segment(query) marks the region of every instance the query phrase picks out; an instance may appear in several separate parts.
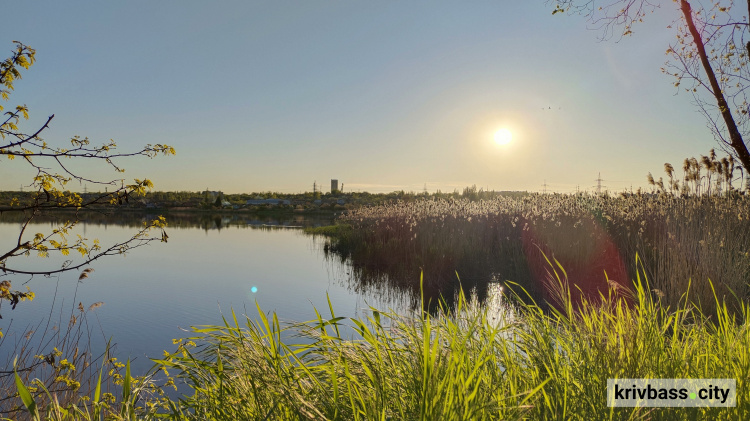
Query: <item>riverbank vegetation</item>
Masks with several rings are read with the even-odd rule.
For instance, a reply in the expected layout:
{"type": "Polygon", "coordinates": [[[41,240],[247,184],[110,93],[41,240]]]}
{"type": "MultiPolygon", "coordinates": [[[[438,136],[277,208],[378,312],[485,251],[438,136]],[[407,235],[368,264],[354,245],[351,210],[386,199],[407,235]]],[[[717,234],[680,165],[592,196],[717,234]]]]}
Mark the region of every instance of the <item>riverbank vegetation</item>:
{"type": "MultiPolygon", "coordinates": [[[[639,270],[633,288],[625,291],[612,287],[595,301],[584,297],[575,303],[564,270],[552,261],[548,283],[558,306],[547,311],[527,300],[507,298],[502,319],[492,318],[486,308],[458,293],[453,309],[443,306],[435,315],[399,315],[371,308],[365,317],[341,318],[332,313],[304,323],[285,325],[259,308],[257,314],[241,322],[235,317],[221,326],[193,327],[193,336],[177,341],[177,350],[156,361],[158,369],[188,384],[181,399],[134,397],[130,382],[122,382],[124,403],[105,406],[112,419],[157,418],[193,420],[277,419],[342,420],[399,419],[407,420],[588,419],[747,419],[750,415],[747,387],[749,364],[750,330],[728,311],[729,303],[715,296],[714,314],[703,314],[686,292],[676,306],[670,306],[652,293],[648,278],[639,270]],[[737,380],[737,408],[609,408],[605,402],[607,378],[732,378],[737,380]]],[[[92,394],[74,404],[49,406],[48,419],[95,419],[92,394]]],[[[741,305],[742,319],[748,320],[748,306],[741,305]]]]}
{"type": "Polygon", "coordinates": [[[574,285],[574,302],[582,296],[594,298],[611,286],[629,288],[636,276],[632,262],[639,256],[645,272],[652,281],[650,294],[661,296],[665,304],[675,308],[686,291],[691,289],[691,299],[709,313],[714,312],[713,290],[722,298],[738,297],[729,302],[732,311],[742,313],[738,303],[746,301],[750,293],[750,200],[739,194],[679,197],[665,194],[625,194],[615,197],[604,195],[533,195],[517,198],[500,196],[490,200],[472,201],[464,199],[429,199],[363,208],[342,216],[338,222],[351,228],[333,232],[324,249],[353,268],[357,285],[377,287],[385,282],[391,287],[411,292],[415,305],[419,299],[419,285],[413,281],[424,270],[424,292],[434,303],[442,297],[449,299],[458,288],[457,272],[464,286],[477,287],[481,298],[489,281],[510,281],[523,285],[539,302],[550,301],[542,284],[547,275],[546,255],[560,261],[574,285]]]}

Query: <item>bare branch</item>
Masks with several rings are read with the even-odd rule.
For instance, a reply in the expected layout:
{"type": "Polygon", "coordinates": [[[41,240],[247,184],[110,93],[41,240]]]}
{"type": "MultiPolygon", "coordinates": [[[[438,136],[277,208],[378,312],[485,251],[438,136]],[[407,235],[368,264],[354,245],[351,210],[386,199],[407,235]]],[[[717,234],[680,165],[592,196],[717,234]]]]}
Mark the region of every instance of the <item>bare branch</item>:
{"type": "MultiPolygon", "coordinates": [[[[730,0],[715,0],[705,7],[698,1],[679,0],[673,24],[667,27],[676,32],[677,41],[666,50],[670,59],[662,70],[666,74],[673,77],[675,87],[689,91],[702,114],[706,117],[708,126],[720,146],[740,161],[745,170],[750,169],[750,154],[746,140],[750,134],[750,98],[748,94],[750,83],[750,1],[747,5],[748,16],[739,15],[743,9],[733,10],[734,2],[730,0]]],[[[618,32],[623,36],[630,35],[635,24],[641,22],[647,14],[659,7],[659,2],[644,0],[612,0],[605,2],[594,0],[550,0],[546,3],[555,5],[554,13],[563,12],[582,15],[601,32],[601,39],[608,39],[618,32]]]]}

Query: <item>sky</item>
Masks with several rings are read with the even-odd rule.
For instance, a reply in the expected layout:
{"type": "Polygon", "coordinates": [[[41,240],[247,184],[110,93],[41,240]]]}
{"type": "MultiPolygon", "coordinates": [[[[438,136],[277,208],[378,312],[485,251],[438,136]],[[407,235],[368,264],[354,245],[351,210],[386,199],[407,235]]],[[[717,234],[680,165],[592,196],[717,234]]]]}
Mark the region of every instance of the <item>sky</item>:
{"type": "MultiPolygon", "coordinates": [[[[123,175],[82,160],[73,166],[79,174],[103,180],[149,178],[160,191],[220,190],[229,193],[312,191],[314,182],[327,188],[335,177],[346,191],[451,191],[472,185],[489,190],[549,191],[594,191],[600,173],[605,187],[614,192],[646,185],[646,173],[662,176],[665,161],[678,168],[685,157],[698,156],[717,146],[689,94],[676,89],[671,78],[661,73],[666,50],[676,34],[666,27],[678,17],[677,6],[668,1],[627,38],[600,41],[601,34],[579,16],[551,15],[553,7],[541,0],[443,1],[216,1],[161,0],[157,1],[49,1],[15,2],[4,5],[0,37],[0,58],[9,57],[15,39],[36,49],[36,62],[18,81],[5,109],[26,103],[32,116],[20,129],[33,133],[52,113],[56,116],[42,138],[64,148],[74,134],[89,138],[95,145],[114,139],[123,153],[161,142],[177,149],[175,157],[122,159],[123,175]],[[514,137],[506,146],[494,143],[494,133],[505,127],[514,137]]],[[[0,190],[17,190],[33,176],[17,161],[0,161],[0,190]]],[[[75,184],[73,190],[98,190],[96,186],[75,184]]]]}

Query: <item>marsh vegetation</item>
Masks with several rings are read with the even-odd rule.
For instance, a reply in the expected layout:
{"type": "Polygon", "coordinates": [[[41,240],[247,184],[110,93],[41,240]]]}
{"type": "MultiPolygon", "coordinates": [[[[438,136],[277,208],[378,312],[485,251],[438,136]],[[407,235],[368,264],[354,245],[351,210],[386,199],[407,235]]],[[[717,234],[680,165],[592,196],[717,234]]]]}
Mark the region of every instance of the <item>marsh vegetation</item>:
{"type": "Polygon", "coordinates": [[[544,285],[549,275],[547,259],[560,261],[570,279],[575,302],[584,296],[592,300],[611,287],[630,288],[636,276],[636,255],[651,283],[650,294],[661,297],[664,303],[675,308],[685,292],[690,292],[690,299],[711,314],[715,309],[713,292],[726,299],[731,309],[738,310],[747,298],[750,271],[750,201],[743,195],[726,195],[678,197],[662,194],[629,194],[616,197],[592,195],[533,195],[517,198],[500,196],[490,200],[430,199],[363,208],[341,217],[338,223],[348,228],[332,232],[326,249],[334,257],[348,262],[362,286],[385,282],[411,292],[415,305],[419,300],[419,286],[415,281],[424,270],[424,292],[435,303],[442,297],[449,301],[461,284],[465,288],[477,287],[481,298],[489,281],[510,281],[523,287],[539,302],[550,301],[544,285]]]}

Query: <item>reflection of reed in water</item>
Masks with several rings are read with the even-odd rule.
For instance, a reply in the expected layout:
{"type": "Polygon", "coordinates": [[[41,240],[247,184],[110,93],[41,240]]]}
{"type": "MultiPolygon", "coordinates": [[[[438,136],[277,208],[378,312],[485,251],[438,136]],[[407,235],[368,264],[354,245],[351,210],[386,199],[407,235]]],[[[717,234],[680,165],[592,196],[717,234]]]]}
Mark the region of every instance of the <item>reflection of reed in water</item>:
{"type": "Polygon", "coordinates": [[[471,277],[457,276],[455,272],[446,276],[434,271],[423,271],[405,261],[391,260],[384,265],[382,260],[358,260],[336,248],[334,242],[318,237],[314,239],[315,246],[321,251],[347,289],[361,296],[377,297],[381,308],[386,307],[402,312],[415,311],[421,308],[431,314],[437,314],[440,308],[454,309],[461,292],[474,303],[483,306],[487,305],[491,314],[487,317],[500,316],[507,304],[501,297],[505,289],[498,274],[491,272],[478,276],[477,271],[466,271],[475,275],[471,277]]]}
{"type": "Polygon", "coordinates": [[[367,305],[379,308],[392,310],[400,314],[416,309],[415,298],[411,292],[399,288],[389,283],[387,274],[374,274],[364,275],[352,266],[351,262],[325,248],[323,242],[317,238],[313,240],[315,248],[319,249],[324,255],[333,279],[341,286],[361,297],[371,297],[364,299],[367,305]]]}

